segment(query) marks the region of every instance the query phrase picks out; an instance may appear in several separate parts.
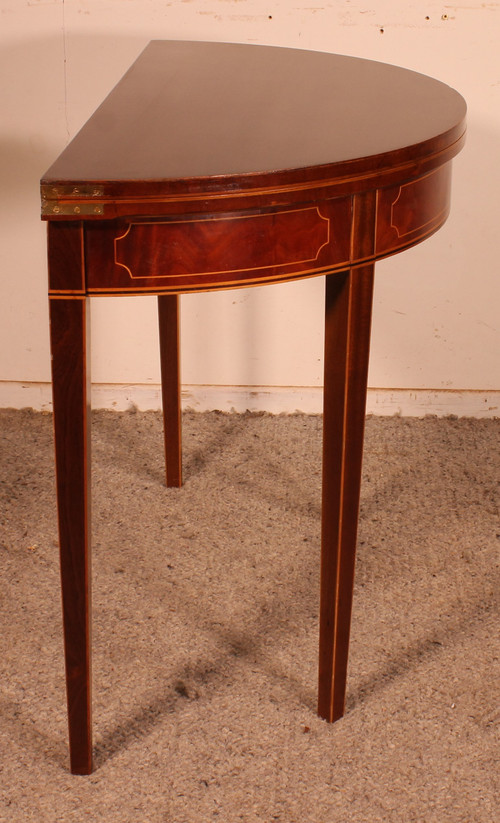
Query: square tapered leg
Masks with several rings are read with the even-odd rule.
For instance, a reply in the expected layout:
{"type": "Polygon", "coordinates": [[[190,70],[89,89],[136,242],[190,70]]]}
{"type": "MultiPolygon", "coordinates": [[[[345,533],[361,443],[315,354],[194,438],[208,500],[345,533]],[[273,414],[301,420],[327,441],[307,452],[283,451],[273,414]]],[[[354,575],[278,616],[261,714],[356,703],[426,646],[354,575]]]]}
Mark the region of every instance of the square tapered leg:
{"type": "Polygon", "coordinates": [[[162,396],[166,473],[166,486],[171,487],[180,487],[182,482],[181,419],[180,392],[179,324],[179,295],[158,295],[158,303],[162,396]]]}
{"type": "Polygon", "coordinates": [[[51,298],[50,305],[54,422],[60,553],[68,714],[71,770],[74,774],[90,774],[92,767],[90,622],[91,618],[90,545],[90,471],[89,384],[87,348],[88,298],[72,297],[68,298],[51,298]]]}
{"type": "Polygon", "coordinates": [[[328,275],[326,286],[325,371],[324,402],[322,533],[321,566],[320,629],[318,714],[331,722],[341,717],[344,712],[358,517],[360,492],[373,282],[373,266],[369,265],[337,275],[328,275]]]}

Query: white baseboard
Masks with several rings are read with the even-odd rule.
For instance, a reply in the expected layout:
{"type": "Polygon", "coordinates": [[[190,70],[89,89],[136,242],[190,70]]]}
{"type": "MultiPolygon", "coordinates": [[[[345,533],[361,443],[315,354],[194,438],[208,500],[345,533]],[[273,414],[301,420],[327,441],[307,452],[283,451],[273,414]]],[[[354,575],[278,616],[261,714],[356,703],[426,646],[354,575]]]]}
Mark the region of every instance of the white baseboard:
{"type": "MultiPolygon", "coordinates": [[[[182,387],[182,405],[184,409],[191,408],[197,411],[218,410],[227,412],[262,411],[276,414],[300,412],[310,414],[322,413],[322,389],[318,387],[285,387],[211,386],[194,385],[182,387]]],[[[387,389],[369,388],[366,413],[381,416],[398,416],[421,417],[427,415],[484,418],[500,417],[500,391],[478,391],[387,389]]],[[[120,411],[135,407],[140,410],[157,410],[161,408],[160,385],[93,384],[92,389],[92,407],[120,411]]],[[[47,383],[0,381],[0,408],[30,408],[40,411],[50,411],[52,407],[51,386],[47,383]]]]}

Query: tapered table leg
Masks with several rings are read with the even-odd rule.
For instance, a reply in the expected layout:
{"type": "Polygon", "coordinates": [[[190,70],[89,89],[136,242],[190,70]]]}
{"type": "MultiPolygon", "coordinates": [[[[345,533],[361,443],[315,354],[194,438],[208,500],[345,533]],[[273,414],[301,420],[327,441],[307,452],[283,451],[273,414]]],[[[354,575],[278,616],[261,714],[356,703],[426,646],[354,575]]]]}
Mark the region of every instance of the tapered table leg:
{"type": "Polygon", "coordinates": [[[62,593],[71,771],[75,774],[89,774],[92,769],[90,623],[91,614],[90,593],[90,487],[89,376],[87,351],[88,299],[83,296],[50,298],[50,317],[53,382],[53,398],[62,593]]]}
{"type": "Polygon", "coordinates": [[[326,277],[326,298],[323,465],[322,538],[321,573],[318,714],[330,722],[340,718],[344,712],[347,667],[361,476],[373,286],[373,264],[330,276],[326,277]]]}
{"type": "Polygon", "coordinates": [[[181,424],[179,338],[179,295],[160,295],[158,302],[160,350],[165,453],[166,471],[166,486],[171,487],[180,487],[182,483],[181,424]]]}

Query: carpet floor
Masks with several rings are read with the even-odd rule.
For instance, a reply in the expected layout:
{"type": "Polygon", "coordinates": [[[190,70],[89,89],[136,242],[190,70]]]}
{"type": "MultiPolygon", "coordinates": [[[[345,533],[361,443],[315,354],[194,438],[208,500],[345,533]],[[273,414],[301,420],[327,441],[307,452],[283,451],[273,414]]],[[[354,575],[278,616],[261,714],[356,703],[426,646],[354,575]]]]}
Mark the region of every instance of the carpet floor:
{"type": "Polygon", "coordinates": [[[0,822],[233,823],[492,823],[499,818],[498,744],[500,719],[498,601],[500,420],[367,418],[346,716],[331,726],[315,714],[318,618],[321,422],[320,417],[185,413],[183,417],[184,488],[164,488],[161,417],[156,413],[93,412],[93,647],[95,772],[87,778],[69,775],[68,762],[51,415],[0,409],[0,822]]]}

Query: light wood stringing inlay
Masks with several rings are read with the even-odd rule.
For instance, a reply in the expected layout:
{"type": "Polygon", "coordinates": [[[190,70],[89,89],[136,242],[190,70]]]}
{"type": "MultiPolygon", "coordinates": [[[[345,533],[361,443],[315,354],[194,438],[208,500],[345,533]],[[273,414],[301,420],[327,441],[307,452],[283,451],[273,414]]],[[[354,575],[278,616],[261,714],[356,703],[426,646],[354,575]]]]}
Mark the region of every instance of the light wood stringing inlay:
{"type": "Polygon", "coordinates": [[[206,277],[219,274],[261,270],[316,262],[322,249],[330,243],[330,218],[322,216],[318,207],[308,207],[303,209],[263,214],[177,221],[129,223],[126,231],[114,240],[114,263],[126,270],[132,279],[156,278],[197,276],[206,277]],[[144,258],[141,262],[143,269],[133,271],[125,260],[129,250],[124,244],[129,238],[133,247],[132,233],[146,227],[151,227],[152,233],[156,233],[156,246],[160,230],[164,235],[162,257],[144,258]],[[294,254],[292,222],[300,213],[302,217],[301,226],[304,231],[310,232],[311,248],[310,256],[306,257],[294,254]],[[217,262],[217,240],[223,237],[225,244],[219,260],[228,262],[226,266],[218,268],[214,266],[204,269],[196,265],[199,259],[214,257],[217,262]],[[254,240],[245,237],[245,230],[254,231],[257,220],[261,243],[257,248],[254,240]],[[195,247],[190,260],[186,247],[190,244],[195,247]],[[259,265],[250,265],[258,257],[259,265]],[[169,233],[171,243],[167,242],[169,233]],[[182,236],[182,245],[178,242],[182,236]],[[288,219],[290,226],[285,225],[288,219]],[[189,267],[189,262],[195,264],[189,267]]]}

